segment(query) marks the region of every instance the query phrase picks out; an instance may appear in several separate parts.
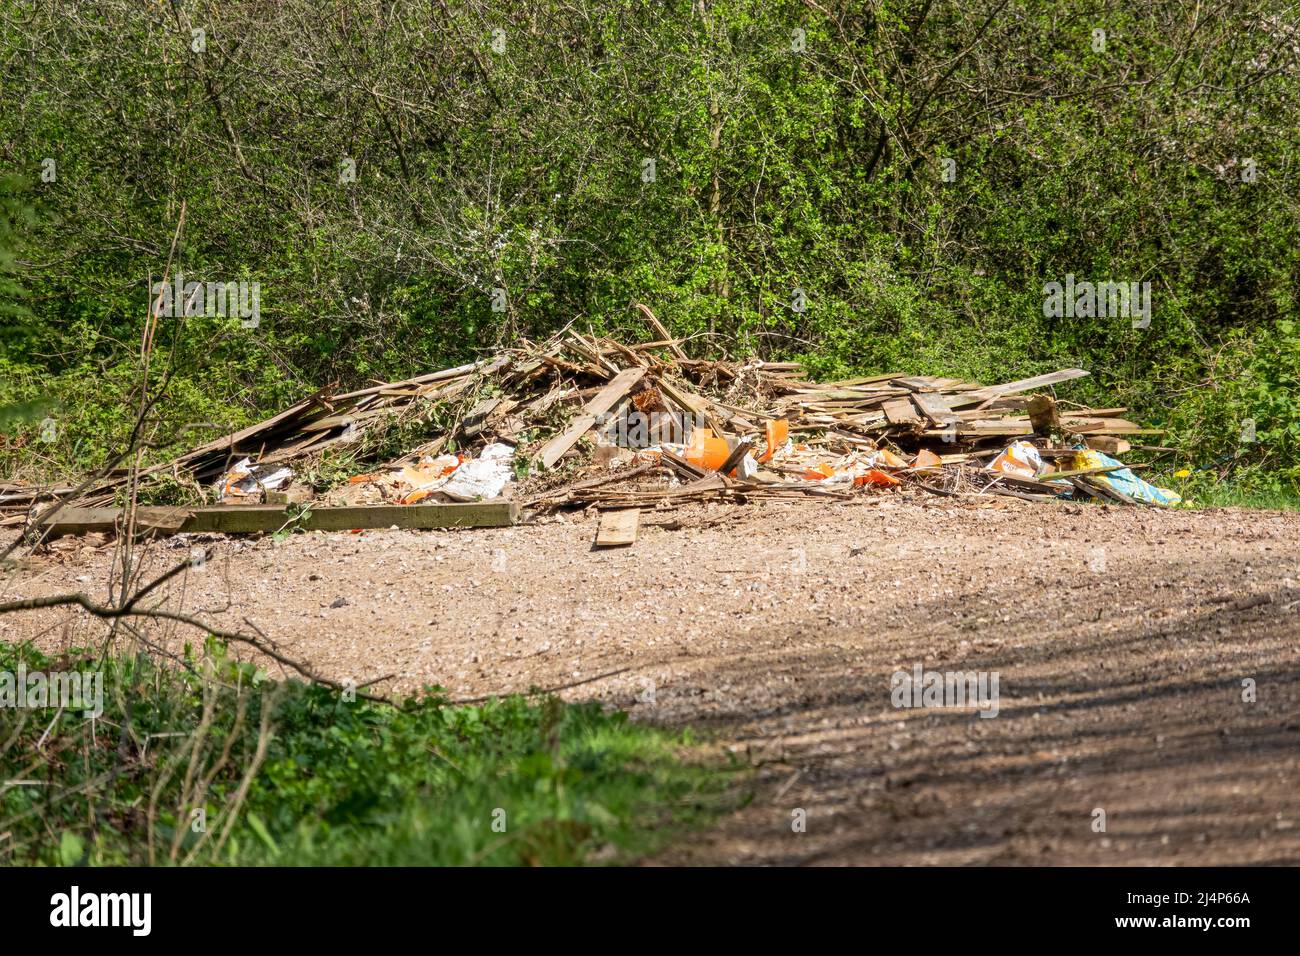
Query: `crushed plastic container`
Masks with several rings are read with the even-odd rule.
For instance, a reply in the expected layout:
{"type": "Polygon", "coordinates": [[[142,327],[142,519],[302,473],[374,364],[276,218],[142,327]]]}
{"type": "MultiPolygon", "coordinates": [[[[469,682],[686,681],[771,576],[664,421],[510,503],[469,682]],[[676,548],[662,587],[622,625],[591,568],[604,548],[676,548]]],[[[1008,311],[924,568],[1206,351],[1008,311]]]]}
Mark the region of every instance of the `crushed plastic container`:
{"type": "Polygon", "coordinates": [[[710,428],[697,428],[692,434],[690,443],[686,446],[684,458],[690,463],[711,471],[716,471],[726,462],[731,450],[725,439],[716,437],[710,428]]]}
{"type": "Polygon", "coordinates": [[[901,484],[901,480],[878,468],[872,468],[863,474],[856,477],[852,483],[856,486],[872,485],[879,486],[895,486],[901,484]]]}

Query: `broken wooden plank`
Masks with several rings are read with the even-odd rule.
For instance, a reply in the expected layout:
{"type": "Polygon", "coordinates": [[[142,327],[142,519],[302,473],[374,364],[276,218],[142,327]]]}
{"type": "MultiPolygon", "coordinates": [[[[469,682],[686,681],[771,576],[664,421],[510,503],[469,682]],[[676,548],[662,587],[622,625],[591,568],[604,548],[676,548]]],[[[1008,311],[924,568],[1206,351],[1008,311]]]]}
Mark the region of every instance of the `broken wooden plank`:
{"type": "Polygon", "coordinates": [[[897,399],[883,403],[883,408],[886,419],[890,424],[901,425],[911,425],[920,424],[922,419],[911,399],[897,399]]]}
{"type": "Polygon", "coordinates": [[[700,468],[666,449],[661,452],[661,458],[682,478],[696,479],[704,477],[707,473],[704,469],[700,468]]]}
{"type": "Polygon", "coordinates": [[[721,466],[717,470],[724,475],[730,475],[739,465],[744,456],[750,451],[753,446],[750,441],[742,439],[735,444],[721,466]]]}
{"type": "MultiPolygon", "coordinates": [[[[1065,470],[1046,473],[1038,476],[1039,481],[1046,482],[1058,479],[1081,477],[1093,475],[1098,475],[1125,469],[1131,467],[1122,463],[1114,465],[1065,470]]],[[[1131,469],[1137,469],[1144,466],[1134,464],[1131,469]]]]}
{"type": "Polygon", "coordinates": [[[913,377],[899,378],[893,380],[894,384],[899,385],[913,392],[932,392],[936,390],[935,379],[923,376],[917,376],[913,377]]]}
{"type": "Polygon", "coordinates": [[[986,401],[1029,390],[1058,384],[1089,375],[1085,369],[1067,369],[963,393],[954,397],[953,404],[954,408],[986,401]]]}
{"type": "Polygon", "coordinates": [[[725,435],[725,431],[713,411],[712,404],[708,401],[683,388],[678,388],[664,378],[657,382],[661,392],[678,405],[695,416],[697,420],[701,419],[719,436],[725,435]]]}
{"type": "Polygon", "coordinates": [[[1164,430],[1143,428],[1132,423],[1117,419],[1100,419],[1090,422],[1066,422],[1067,430],[1083,435],[1129,435],[1164,434],[1164,430]],[[1106,424],[1112,422],[1118,424],[1106,424]]]}
{"type": "Polygon", "coordinates": [[[544,469],[549,469],[566,452],[596,423],[597,417],[612,409],[645,374],[645,368],[637,367],[619,372],[588,404],[564,431],[554,436],[540,449],[538,456],[544,469]]]}
{"type": "Polygon", "coordinates": [[[1055,400],[1051,396],[1041,394],[1031,397],[1027,407],[1030,421],[1035,434],[1041,437],[1048,437],[1054,434],[1059,434],[1061,427],[1061,420],[1055,400]]]}
{"type": "Polygon", "coordinates": [[[498,370],[507,362],[503,357],[491,362],[485,360],[427,374],[396,382],[383,383],[351,392],[333,396],[331,402],[336,403],[377,394],[386,389],[392,389],[407,386],[414,386],[443,381],[469,374],[481,368],[490,373],[498,370]]]}
{"type": "Polygon", "coordinates": [[[639,528],[640,510],[636,509],[621,510],[604,512],[601,517],[595,542],[596,547],[619,546],[630,545],[636,542],[639,528]]]}
{"type": "Polygon", "coordinates": [[[245,442],[271,432],[279,426],[315,413],[320,409],[333,411],[338,401],[337,397],[333,399],[326,399],[331,385],[312,394],[275,416],[200,446],[180,456],[171,463],[156,465],[142,472],[142,476],[174,465],[183,467],[205,455],[212,454],[229,457],[237,447],[245,442]]]}
{"type": "Polygon", "coordinates": [[[917,392],[911,396],[911,399],[921,411],[935,426],[942,427],[952,424],[955,417],[949,400],[939,393],[917,392]]]}
{"type": "Polygon", "coordinates": [[[1131,450],[1131,442],[1115,436],[1102,435],[1088,436],[1085,441],[1088,448],[1113,456],[1126,453],[1131,450]]]}
{"type": "Polygon", "coordinates": [[[648,306],[638,303],[635,307],[661,338],[670,342],[669,347],[670,352],[678,359],[685,359],[686,355],[676,343],[671,334],[655,315],[648,306]]]}
{"type": "MultiPolygon", "coordinates": [[[[827,388],[848,388],[878,383],[884,383],[902,377],[904,373],[888,373],[878,375],[839,380],[821,384],[827,388]]],[[[778,363],[763,363],[762,368],[767,369],[775,367],[778,363]]]]}
{"type": "Polygon", "coordinates": [[[1115,486],[1100,480],[1092,480],[1085,475],[1071,481],[1090,490],[1094,489],[1103,496],[1117,503],[1127,505],[1136,505],[1140,503],[1115,486]]]}
{"type": "Polygon", "coordinates": [[[483,429],[489,414],[493,412],[502,401],[501,397],[488,397],[481,400],[470,409],[461,420],[462,435],[467,438],[471,438],[479,434],[483,429]]]}

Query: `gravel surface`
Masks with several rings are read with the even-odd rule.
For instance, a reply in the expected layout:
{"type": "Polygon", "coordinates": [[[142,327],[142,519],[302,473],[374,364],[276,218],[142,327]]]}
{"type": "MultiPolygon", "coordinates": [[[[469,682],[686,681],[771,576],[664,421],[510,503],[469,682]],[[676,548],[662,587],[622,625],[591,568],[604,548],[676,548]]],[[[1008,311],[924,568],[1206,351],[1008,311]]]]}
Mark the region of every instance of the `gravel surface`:
{"type": "MultiPolygon", "coordinates": [[[[507,529],[299,534],[282,541],[217,540],[207,566],[174,581],[168,604],[234,630],[251,621],[289,654],[332,678],[372,681],[385,693],[440,683],[457,700],[545,687],[626,707],[636,719],[695,727],[755,770],[749,804],[654,863],[1038,864],[1204,864],[1300,862],[1300,514],[1230,510],[1196,512],[994,500],[904,500],[882,494],[855,501],[700,507],[643,515],[641,540],[631,548],[595,550],[595,514],[570,515],[507,529]],[[892,674],[916,669],[997,674],[997,714],[985,719],[971,706],[895,707],[892,674]],[[1254,681],[1256,700],[1243,700],[1245,681],[1254,681]]],[[[113,547],[67,538],[0,579],[0,601],[77,590],[103,600],[113,547]]],[[[105,629],[79,609],[60,608],[0,617],[0,640],[34,639],[47,648],[88,643],[105,629]]],[[[175,564],[193,542],[174,539],[146,551],[147,575],[175,564]]],[[[176,647],[195,633],[150,625],[154,638],[176,647]]]]}

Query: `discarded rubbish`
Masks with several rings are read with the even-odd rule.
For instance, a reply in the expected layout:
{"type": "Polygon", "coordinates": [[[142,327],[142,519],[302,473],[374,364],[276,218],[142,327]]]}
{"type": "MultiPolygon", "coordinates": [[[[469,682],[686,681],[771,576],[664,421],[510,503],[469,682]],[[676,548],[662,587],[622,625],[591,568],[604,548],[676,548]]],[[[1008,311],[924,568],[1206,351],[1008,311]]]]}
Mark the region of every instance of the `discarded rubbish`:
{"type": "MultiPolygon", "coordinates": [[[[797,362],[730,362],[691,357],[652,328],[648,346],[568,330],[543,343],[526,342],[479,362],[341,393],[326,388],[268,419],[142,471],[141,478],[185,473],[212,490],[215,503],[254,505],[304,471],[328,449],[355,453],[355,472],[317,495],[312,507],[411,506],[504,499],[539,512],[568,508],[661,509],[706,500],[752,501],[810,495],[822,500],[866,495],[1006,495],[1035,501],[1071,495],[1129,504],[1174,504],[1180,497],[1143,481],[1097,448],[1123,448],[1131,436],[1156,433],[1122,417],[1123,408],[1092,409],[1041,399],[1044,391],[1088,374],[1072,368],[991,386],[949,378],[888,373],[821,383],[808,381],[797,362]],[[428,426],[418,444],[395,461],[377,460],[364,454],[372,428],[393,423],[428,426]],[[1079,469],[1079,462],[1113,463],[1114,470],[1079,469]]],[[[125,479],[113,474],[90,485],[74,504],[92,508],[113,504],[125,479]]],[[[3,488],[0,512],[28,521],[37,492],[3,488]]]]}
{"type": "Polygon", "coordinates": [[[788,443],[789,423],[786,419],[779,419],[773,420],[769,419],[765,424],[766,449],[758,462],[765,462],[770,459],[788,443]]]}
{"type": "Polygon", "coordinates": [[[251,464],[249,458],[245,457],[230,468],[222,477],[217,486],[217,501],[232,503],[243,501],[259,501],[266,491],[277,490],[293,478],[293,471],[286,467],[273,470],[251,464]]]}
{"type": "Polygon", "coordinates": [[[871,469],[853,480],[855,486],[869,485],[886,486],[900,485],[902,480],[880,469],[871,469]]]}
{"type": "Polygon", "coordinates": [[[494,442],[483,449],[478,459],[465,462],[452,472],[445,485],[440,488],[441,493],[456,501],[490,500],[499,497],[512,476],[511,460],[515,450],[510,446],[494,442]]]}
{"type": "Polygon", "coordinates": [[[1044,471],[1043,462],[1037,448],[1029,442],[1021,440],[1013,443],[1001,452],[988,466],[989,471],[1027,479],[1035,479],[1044,471]]]}
{"type": "Polygon", "coordinates": [[[1175,492],[1154,486],[1135,475],[1130,469],[1122,467],[1120,462],[1098,451],[1080,449],[1072,461],[1075,469],[1088,469],[1114,467],[1118,469],[1089,476],[1089,480],[1102,483],[1136,501],[1159,505],[1175,505],[1182,501],[1182,497],[1175,492]]]}
{"type": "Polygon", "coordinates": [[[725,439],[717,437],[708,428],[697,428],[692,434],[691,442],[685,448],[685,459],[691,463],[709,470],[719,470],[727,459],[731,451],[725,439]]]}
{"type": "Polygon", "coordinates": [[[936,454],[926,449],[921,449],[915,457],[911,465],[912,469],[918,471],[927,471],[936,470],[942,467],[942,459],[936,454]]]}

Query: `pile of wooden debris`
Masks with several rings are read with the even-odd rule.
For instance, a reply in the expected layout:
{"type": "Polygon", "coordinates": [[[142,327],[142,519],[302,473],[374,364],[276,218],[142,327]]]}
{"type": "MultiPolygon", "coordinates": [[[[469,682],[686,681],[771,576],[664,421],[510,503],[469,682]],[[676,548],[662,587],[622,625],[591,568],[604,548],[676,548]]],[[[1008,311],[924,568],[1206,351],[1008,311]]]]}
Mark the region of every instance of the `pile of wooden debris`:
{"type": "MultiPolygon", "coordinates": [[[[1129,437],[1158,433],[1122,418],[1123,408],[1091,409],[1057,401],[1043,390],[1088,374],[1075,368],[992,386],[952,379],[891,373],[824,383],[809,382],[797,363],[712,361],[688,356],[645,306],[637,306],[658,340],[635,345],[568,330],[541,344],[526,343],[480,362],[342,393],[325,388],[271,418],[144,470],[142,481],[163,475],[190,481],[216,504],[172,509],[157,530],[202,528],[257,530],[272,525],[285,508],[352,509],[333,523],[361,520],[365,508],[384,512],[372,520],[412,526],[443,526],[427,509],[502,500],[510,507],[452,523],[502,523],[517,517],[520,505],[535,511],[594,506],[603,510],[666,508],[690,501],[805,496],[846,497],[890,488],[937,494],[999,494],[1036,500],[1083,494],[1121,503],[1170,503],[1178,497],[1148,485],[1112,457],[1129,450],[1129,437]],[[352,450],[350,479],[322,488],[300,480],[325,453],[352,450]],[[392,461],[365,460],[376,431],[392,433],[421,435],[417,445],[392,461]],[[233,519],[233,524],[209,516],[251,508],[267,512],[266,520],[233,519]],[[422,520],[390,521],[394,507],[419,508],[422,520]]],[[[119,472],[82,491],[72,518],[118,503],[129,476],[119,472]]],[[[40,489],[0,488],[0,509],[31,516],[40,489]]]]}

